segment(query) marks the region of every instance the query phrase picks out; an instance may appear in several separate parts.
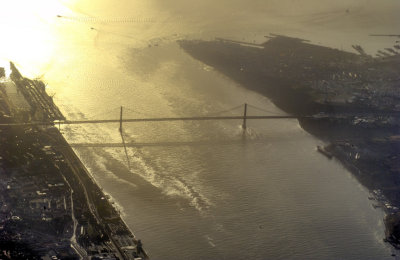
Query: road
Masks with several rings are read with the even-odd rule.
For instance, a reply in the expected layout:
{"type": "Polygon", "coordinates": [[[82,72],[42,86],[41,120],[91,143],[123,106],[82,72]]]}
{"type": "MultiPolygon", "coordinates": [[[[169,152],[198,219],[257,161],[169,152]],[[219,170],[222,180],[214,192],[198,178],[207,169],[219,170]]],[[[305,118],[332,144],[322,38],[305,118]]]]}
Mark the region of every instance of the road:
{"type": "Polygon", "coordinates": [[[78,224],[77,220],[76,219],[74,210],[73,193],[74,192],[70,184],[62,173],[61,174],[62,176],[65,182],[66,182],[70,189],[71,210],[71,215],[73,222],[73,232],[72,236],[70,240],[71,242],[71,246],[76,252],[79,255],[80,259],[84,259],[84,260],[88,259],[88,256],[86,251],[77,243],[76,238],[76,231],[78,224]]]}
{"type": "MultiPolygon", "coordinates": [[[[59,146],[57,150],[64,156],[65,160],[74,174],[76,176],[85,195],[86,202],[91,213],[95,217],[96,221],[102,228],[104,233],[107,234],[110,239],[110,241],[115,252],[117,257],[120,259],[130,259],[130,257],[124,254],[124,252],[120,249],[112,238],[112,234],[108,231],[99,215],[97,210],[88,192],[84,183],[81,178],[80,174],[83,172],[93,181],[90,177],[85,168],[81,163],[79,159],[74,152],[71,147],[67,145],[67,143],[63,137],[57,132],[56,135],[52,135],[56,144],[61,143],[65,143],[66,145],[59,146]]],[[[80,251],[78,248],[80,247],[78,243],[76,243],[74,249],[80,251]]],[[[74,236],[76,227],[74,223],[74,236]]],[[[72,187],[71,189],[71,200],[72,198],[72,187]]],[[[68,181],[66,181],[68,184],[69,185],[68,181]]]]}

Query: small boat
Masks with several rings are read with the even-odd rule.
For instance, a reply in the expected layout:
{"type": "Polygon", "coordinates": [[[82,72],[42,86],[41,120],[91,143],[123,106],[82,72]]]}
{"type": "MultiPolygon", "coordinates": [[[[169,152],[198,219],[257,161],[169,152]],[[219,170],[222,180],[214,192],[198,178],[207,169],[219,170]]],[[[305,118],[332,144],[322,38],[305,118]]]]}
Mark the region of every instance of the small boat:
{"type": "Polygon", "coordinates": [[[317,148],[318,152],[319,152],[326,156],[327,158],[332,159],[333,155],[323,147],[321,146],[317,146],[317,148]]]}

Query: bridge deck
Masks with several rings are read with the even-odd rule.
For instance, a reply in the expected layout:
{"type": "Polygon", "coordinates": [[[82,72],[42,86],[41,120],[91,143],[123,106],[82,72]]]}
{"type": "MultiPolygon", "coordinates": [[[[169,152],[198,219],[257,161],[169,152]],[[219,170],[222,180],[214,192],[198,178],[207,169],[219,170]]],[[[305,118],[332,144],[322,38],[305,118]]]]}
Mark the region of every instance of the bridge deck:
{"type": "Polygon", "coordinates": [[[146,118],[124,119],[113,119],[91,120],[65,120],[37,122],[17,123],[4,123],[0,124],[0,126],[22,126],[51,125],[58,124],[62,125],[83,124],[96,124],[115,123],[119,123],[122,121],[123,123],[146,122],[157,122],[180,121],[200,121],[223,120],[247,120],[270,119],[290,119],[307,118],[311,118],[311,116],[302,116],[304,117],[285,115],[280,116],[225,116],[203,117],[182,117],[150,118],[146,118]]]}

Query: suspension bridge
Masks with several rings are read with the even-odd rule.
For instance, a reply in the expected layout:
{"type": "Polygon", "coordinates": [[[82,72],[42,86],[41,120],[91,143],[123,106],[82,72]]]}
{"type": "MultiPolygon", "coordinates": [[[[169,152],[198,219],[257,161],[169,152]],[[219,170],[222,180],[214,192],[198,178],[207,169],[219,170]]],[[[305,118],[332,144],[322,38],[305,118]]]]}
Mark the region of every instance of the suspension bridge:
{"type": "Polygon", "coordinates": [[[281,115],[254,115],[252,116],[248,115],[248,106],[265,112],[270,112],[249,104],[240,105],[243,109],[243,115],[221,115],[219,114],[230,112],[239,108],[239,106],[210,115],[202,116],[176,117],[158,117],[136,118],[124,118],[123,115],[124,108],[121,105],[120,110],[120,115],[118,119],[98,119],[66,120],[42,121],[21,122],[15,123],[4,123],[0,124],[0,126],[44,126],[84,124],[100,124],[119,123],[119,130],[122,131],[123,127],[123,123],[153,122],[161,122],[184,121],[199,121],[238,120],[242,120],[242,128],[245,130],[247,127],[247,120],[286,119],[311,118],[311,116],[305,116],[281,115]]]}
{"type": "MultiPolygon", "coordinates": [[[[33,127],[34,126],[48,126],[52,127],[58,125],[61,131],[61,125],[101,124],[119,123],[119,130],[121,138],[121,143],[72,143],[68,146],[75,147],[120,147],[124,148],[126,158],[128,167],[130,170],[130,159],[128,154],[127,147],[161,146],[204,145],[215,144],[215,140],[211,143],[202,141],[197,143],[189,142],[137,143],[139,142],[131,143],[125,142],[123,127],[123,123],[156,122],[191,121],[204,121],[237,120],[241,120],[242,124],[243,134],[246,134],[247,120],[258,120],[287,119],[310,118],[313,116],[306,116],[278,115],[273,112],[244,103],[244,105],[237,106],[227,110],[221,111],[217,113],[200,116],[176,117],[156,117],[134,118],[123,118],[124,107],[115,108],[94,116],[95,117],[101,116],[105,117],[107,114],[114,113],[116,109],[119,109],[119,119],[93,119],[71,120],[38,121],[9,123],[1,123],[0,127],[11,126],[33,127]],[[263,113],[267,113],[270,115],[248,115],[248,108],[250,107],[263,113]],[[234,115],[232,111],[242,109],[242,115],[234,115]],[[231,115],[225,115],[229,113],[231,115]]],[[[218,141],[218,144],[229,144],[236,142],[231,140],[232,141],[218,141]]],[[[134,113],[143,115],[143,113],[126,108],[124,109],[134,113]]]]}

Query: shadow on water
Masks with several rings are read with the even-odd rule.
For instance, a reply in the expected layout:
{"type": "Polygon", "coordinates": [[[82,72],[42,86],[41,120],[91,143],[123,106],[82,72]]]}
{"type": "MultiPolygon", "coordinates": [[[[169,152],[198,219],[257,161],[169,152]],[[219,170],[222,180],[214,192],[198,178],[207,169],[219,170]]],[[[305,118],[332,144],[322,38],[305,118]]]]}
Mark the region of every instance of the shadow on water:
{"type": "Polygon", "coordinates": [[[124,137],[122,128],[120,128],[120,134],[122,142],[121,144],[124,148],[124,151],[126,156],[128,169],[131,170],[130,162],[127,150],[127,148],[124,137]]]}

